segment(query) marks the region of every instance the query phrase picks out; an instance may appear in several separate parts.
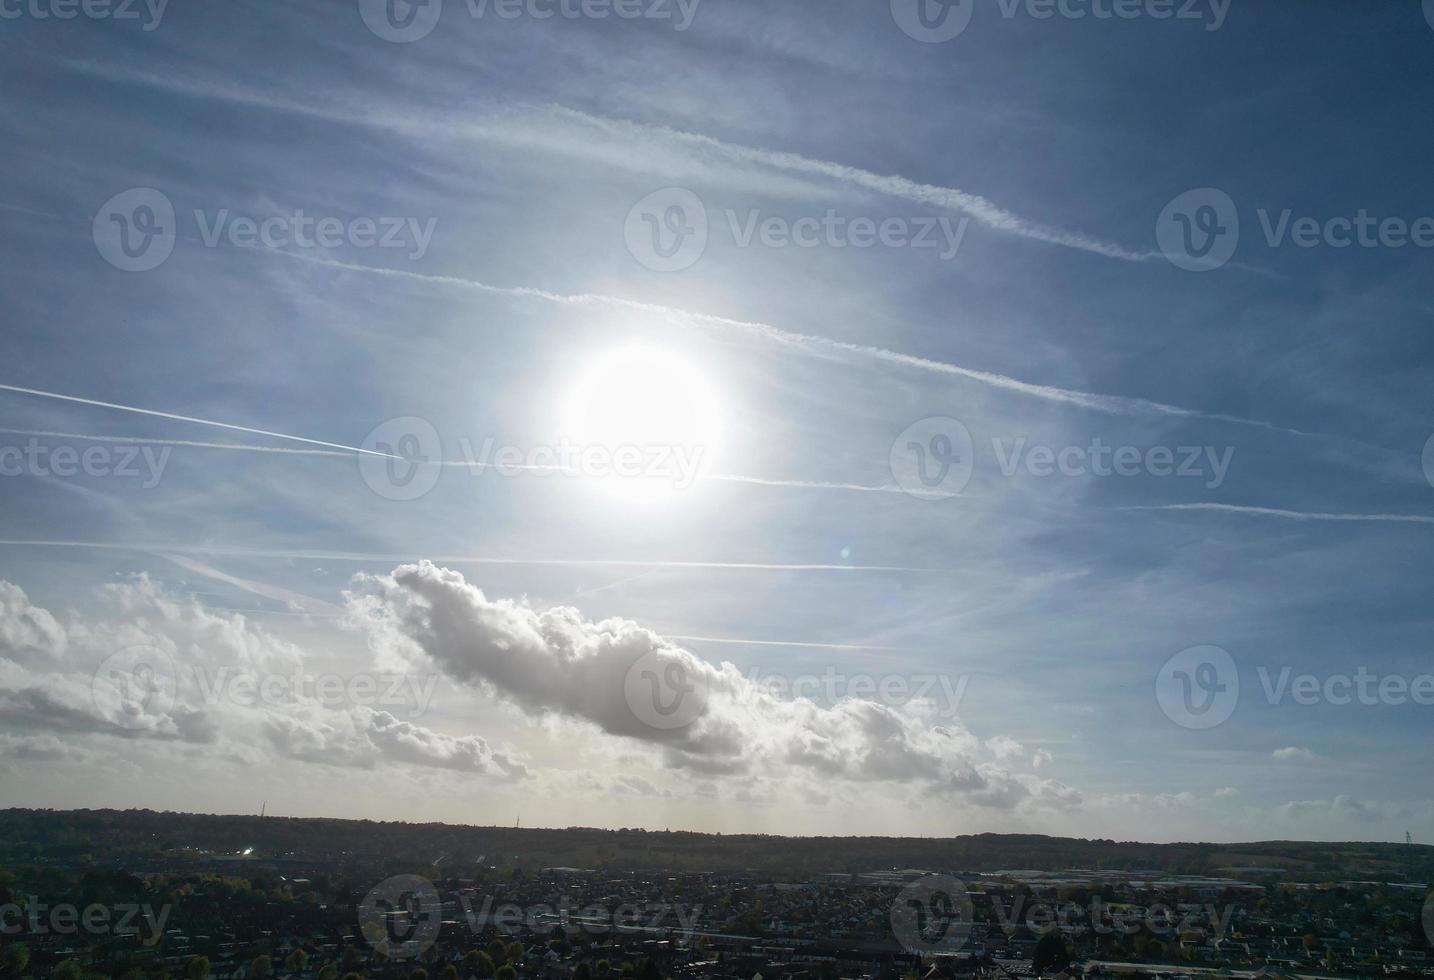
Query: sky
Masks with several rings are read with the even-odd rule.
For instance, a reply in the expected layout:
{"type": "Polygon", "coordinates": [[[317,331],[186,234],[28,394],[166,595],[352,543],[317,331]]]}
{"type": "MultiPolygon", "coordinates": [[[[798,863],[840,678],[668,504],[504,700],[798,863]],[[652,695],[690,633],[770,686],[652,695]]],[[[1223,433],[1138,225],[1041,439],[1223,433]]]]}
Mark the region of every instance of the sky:
{"type": "Polygon", "coordinates": [[[0,806],[101,807],[790,834],[938,836],[993,831],[1141,840],[1434,839],[1427,752],[1434,729],[1434,477],[1433,129],[1434,5],[1228,0],[476,0],[188,3],[0,1],[0,131],[5,149],[0,222],[0,806]]]}

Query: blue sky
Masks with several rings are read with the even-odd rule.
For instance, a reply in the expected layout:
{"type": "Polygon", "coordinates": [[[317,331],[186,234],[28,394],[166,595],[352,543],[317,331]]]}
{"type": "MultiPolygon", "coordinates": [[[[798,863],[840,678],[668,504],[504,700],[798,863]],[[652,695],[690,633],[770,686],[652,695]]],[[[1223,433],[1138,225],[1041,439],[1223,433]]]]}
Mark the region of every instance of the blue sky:
{"type": "Polygon", "coordinates": [[[422,38],[385,40],[379,7],[354,3],[133,6],[134,17],[54,17],[51,0],[26,0],[0,21],[0,120],[8,161],[0,199],[0,385],[0,500],[0,744],[4,805],[127,806],[379,817],[806,833],[950,834],[1000,829],[1148,840],[1434,837],[1434,807],[1421,780],[1434,706],[1396,695],[1429,674],[1434,529],[1431,282],[1434,20],[1417,3],[1181,4],[1065,4],[964,0],[949,41],[908,36],[905,2],[631,4],[648,17],[542,16],[545,2],[499,8],[449,0],[422,38]],[[618,441],[660,430],[705,452],[693,486],[649,493],[618,477],[502,473],[462,465],[469,447],[552,445],[608,412],[618,441]],[[202,690],[225,667],[276,676],[431,678],[425,703],[249,704],[202,690]],[[704,716],[678,735],[620,720],[604,683],[648,649],[715,691],[704,716]],[[92,680],[117,649],[161,649],[177,680],[157,714],[121,721],[92,680]],[[1196,677],[1204,645],[1227,651],[1239,698],[1221,723],[1196,728],[1156,686],[1196,677]],[[450,465],[421,467],[432,488],[411,501],[383,485],[383,457],[407,433],[450,465]],[[145,271],[124,268],[115,217],[142,222],[139,202],[171,227],[145,271]],[[945,697],[926,704],[790,686],[805,677],[889,679],[945,697]],[[29,443],[96,452],[88,471],[62,476],[19,455],[29,443]],[[920,484],[909,444],[961,456],[943,486],[920,484]],[[1186,220],[1201,254],[1213,215],[1226,258],[1169,254],[1186,220]],[[1340,677],[1393,678],[1384,695],[1339,705],[1340,677]],[[643,242],[703,227],[670,271],[643,242]],[[1283,669],[1314,678],[1313,704],[1266,692],[1283,669]],[[1092,463],[1092,442],[1137,453],[1127,476],[1092,463]],[[335,230],[328,245],[291,233],[298,212],[335,230]],[[270,243],[246,244],[242,222],[278,219],[270,243]],[[113,472],[130,446],[138,476],[113,472]]]}

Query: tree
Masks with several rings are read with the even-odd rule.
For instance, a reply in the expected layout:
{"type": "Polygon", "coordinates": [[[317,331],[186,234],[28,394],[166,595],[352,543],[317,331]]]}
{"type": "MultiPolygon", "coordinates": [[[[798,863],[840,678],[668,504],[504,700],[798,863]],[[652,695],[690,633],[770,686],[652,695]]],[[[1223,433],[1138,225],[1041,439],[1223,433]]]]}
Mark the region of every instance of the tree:
{"type": "Polygon", "coordinates": [[[295,974],[303,974],[308,957],[306,952],[301,948],[296,948],[285,958],[284,968],[286,973],[295,974]]]}
{"type": "Polygon", "coordinates": [[[0,972],[9,975],[18,975],[24,971],[29,961],[29,949],[24,943],[10,943],[0,953],[0,972]]]}
{"type": "Polygon", "coordinates": [[[210,963],[206,956],[194,956],[187,963],[185,969],[186,980],[208,980],[210,973],[210,963]]]}
{"type": "Polygon", "coordinates": [[[482,980],[493,977],[496,969],[492,957],[486,952],[476,949],[472,949],[463,957],[463,973],[466,978],[478,978],[482,980]]]}
{"type": "Polygon", "coordinates": [[[460,980],[460,974],[458,968],[451,963],[446,965],[440,974],[440,980],[460,980]]]}
{"type": "Polygon", "coordinates": [[[517,980],[517,975],[516,970],[510,965],[506,964],[496,970],[495,980],[517,980]]]}
{"type": "Polygon", "coordinates": [[[337,980],[338,974],[338,966],[331,963],[324,966],[318,973],[317,980],[337,980]]]}
{"type": "Polygon", "coordinates": [[[1068,968],[1070,964],[1070,957],[1060,932],[1056,929],[1052,928],[1042,934],[1036,945],[1032,963],[1033,971],[1039,975],[1059,972],[1068,968]]]}
{"type": "Polygon", "coordinates": [[[255,957],[251,962],[249,976],[258,980],[265,980],[272,975],[272,960],[269,955],[265,954],[255,957]]]}

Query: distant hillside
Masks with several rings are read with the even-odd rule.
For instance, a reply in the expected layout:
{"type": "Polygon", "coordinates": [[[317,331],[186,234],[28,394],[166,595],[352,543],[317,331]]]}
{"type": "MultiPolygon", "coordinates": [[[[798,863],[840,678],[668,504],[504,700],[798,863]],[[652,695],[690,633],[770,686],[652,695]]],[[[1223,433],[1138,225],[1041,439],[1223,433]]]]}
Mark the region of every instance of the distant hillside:
{"type": "Polygon", "coordinates": [[[945,838],[852,837],[790,837],[590,829],[526,829],[330,819],[208,815],[148,810],[0,810],[0,866],[44,862],[141,862],[197,852],[235,853],[253,847],[255,859],[287,855],[315,861],[426,864],[442,858],[449,869],[479,863],[531,869],[558,865],[621,870],[718,871],[754,870],[776,878],[891,868],[978,871],[1073,868],[1154,869],[1174,873],[1261,877],[1260,869],[1283,869],[1288,879],[1311,880],[1345,877],[1424,881],[1434,880],[1434,847],[1402,844],[1275,841],[1240,844],[1153,844],[1015,834],[984,834],[945,838]]]}

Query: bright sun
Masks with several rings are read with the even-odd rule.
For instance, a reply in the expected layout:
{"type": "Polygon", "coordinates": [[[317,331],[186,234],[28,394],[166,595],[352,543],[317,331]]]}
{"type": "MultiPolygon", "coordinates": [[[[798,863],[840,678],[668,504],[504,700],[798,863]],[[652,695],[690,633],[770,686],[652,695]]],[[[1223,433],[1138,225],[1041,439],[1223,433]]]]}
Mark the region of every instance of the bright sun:
{"type": "Polygon", "coordinates": [[[649,500],[690,490],[700,474],[709,471],[718,450],[722,426],[717,397],[703,375],[686,361],[670,352],[650,347],[626,347],[605,353],[590,365],[571,388],[564,407],[565,435],[584,450],[583,473],[604,487],[630,499],[649,500]]]}

